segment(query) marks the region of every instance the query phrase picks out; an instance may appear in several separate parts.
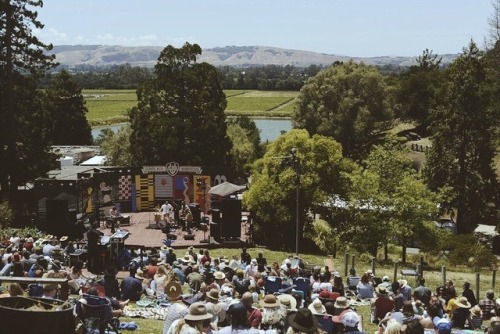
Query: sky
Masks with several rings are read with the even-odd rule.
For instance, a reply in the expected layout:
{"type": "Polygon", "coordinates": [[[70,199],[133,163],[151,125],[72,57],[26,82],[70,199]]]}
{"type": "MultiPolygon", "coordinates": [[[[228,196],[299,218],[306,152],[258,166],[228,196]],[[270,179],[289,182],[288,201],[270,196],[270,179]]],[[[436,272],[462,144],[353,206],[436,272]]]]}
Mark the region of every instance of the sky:
{"type": "Polygon", "coordinates": [[[232,45],[243,46],[266,46],[356,57],[395,56],[419,56],[425,48],[432,50],[434,54],[460,53],[472,39],[482,48],[489,31],[488,19],[493,13],[492,0],[249,0],[73,0],[45,0],[43,8],[37,8],[39,20],[46,26],[35,34],[45,42],[55,45],[77,45],[167,46],[172,45],[178,47],[187,42],[200,44],[202,49],[232,45]]]}

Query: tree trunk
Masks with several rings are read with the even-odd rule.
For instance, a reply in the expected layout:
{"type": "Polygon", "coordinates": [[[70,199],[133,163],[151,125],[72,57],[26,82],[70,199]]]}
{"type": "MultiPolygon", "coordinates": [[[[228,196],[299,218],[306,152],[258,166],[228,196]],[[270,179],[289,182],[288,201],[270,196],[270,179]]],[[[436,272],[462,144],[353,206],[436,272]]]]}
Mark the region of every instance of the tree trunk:
{"type": "Polygon", "coordinates": [[[402,248],[402,253],[401,255],[402,263],[406,263],[406,251],[407,247],[405,243],[403,243],[402,248]]]}
{"type": "Polygon", "coordinates": [[[388,245],[386,242],[384,245],[384,261],[388,261],[388,245]]]}

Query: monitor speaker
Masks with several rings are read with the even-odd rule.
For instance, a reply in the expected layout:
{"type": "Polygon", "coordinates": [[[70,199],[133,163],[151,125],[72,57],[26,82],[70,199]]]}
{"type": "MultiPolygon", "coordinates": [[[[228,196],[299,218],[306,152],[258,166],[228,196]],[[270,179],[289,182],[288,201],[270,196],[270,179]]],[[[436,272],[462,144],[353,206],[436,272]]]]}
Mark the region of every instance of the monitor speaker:
{"type": "Polygon", "coordinates": [[[185,234],[184,237],[185,240],[194,240],[194,234],[185,234]]]}
{"type": "Polygon", "coordinates": [[[222,203],[221,209],[222,215],[221,237],[226,238],[237,238],[241,237],[241,210],[242,206],[241,204],[241,200],[224,199],[222,203]]]}

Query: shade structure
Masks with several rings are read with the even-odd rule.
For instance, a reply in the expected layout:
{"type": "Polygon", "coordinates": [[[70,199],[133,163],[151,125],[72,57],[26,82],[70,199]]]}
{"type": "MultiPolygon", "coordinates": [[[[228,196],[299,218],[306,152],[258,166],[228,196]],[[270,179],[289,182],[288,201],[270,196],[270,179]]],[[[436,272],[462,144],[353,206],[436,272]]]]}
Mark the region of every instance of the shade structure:
{"type": "Polygon", "coordinates": [[[216,195],[224,197],[232,194],[241,190],[246,189],[246,186],[241,186],[233,184],[229,182],[224,182],[220,184],[213,187],[209,190],[209,194],[214,195],[216,195]]]}

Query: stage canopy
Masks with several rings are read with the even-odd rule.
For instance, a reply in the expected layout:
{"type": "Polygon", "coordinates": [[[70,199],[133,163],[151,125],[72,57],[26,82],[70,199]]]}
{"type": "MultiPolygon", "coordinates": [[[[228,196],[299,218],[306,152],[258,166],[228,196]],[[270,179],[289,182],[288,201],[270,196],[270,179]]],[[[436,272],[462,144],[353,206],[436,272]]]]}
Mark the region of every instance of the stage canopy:
{"type": "Polygon", "coordinates": [[[241,190],[246,189],[245,185],[241,186],[233,184],[229,182],[224,182],[220,184],[213,187],[209,190],[209,194],[214,195],[218,195],[224,197],[232,194],[241,190]]]}

